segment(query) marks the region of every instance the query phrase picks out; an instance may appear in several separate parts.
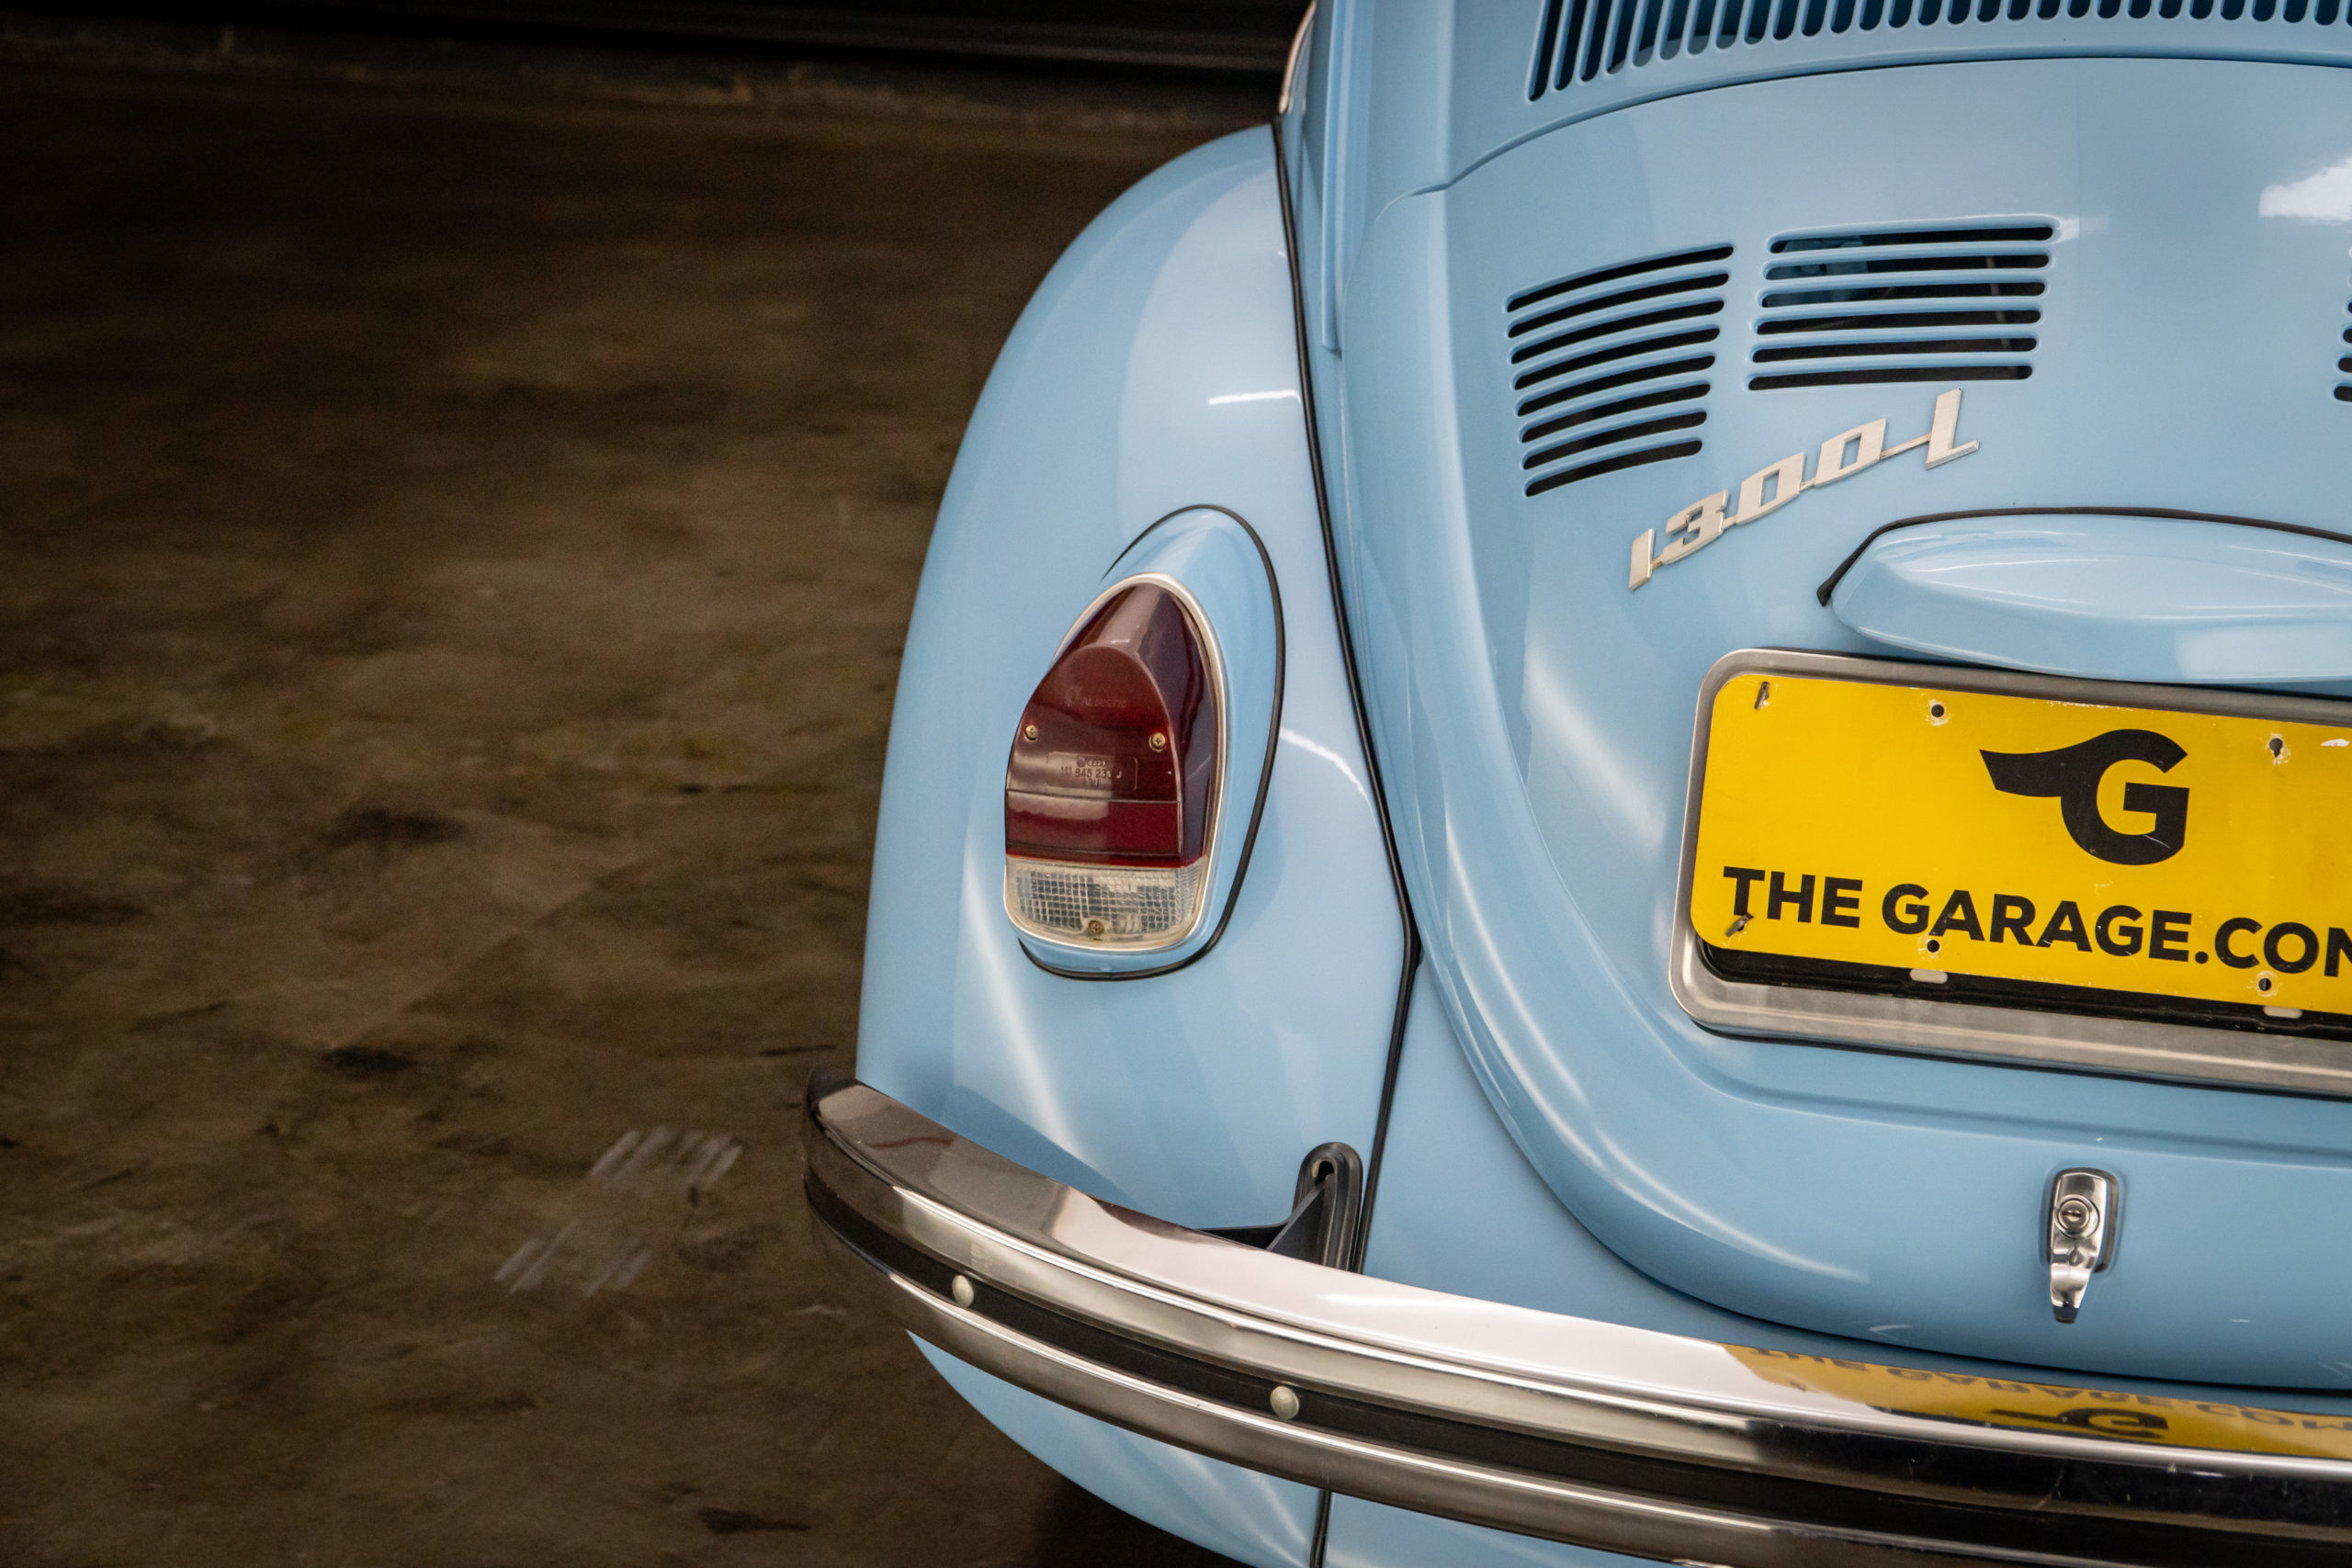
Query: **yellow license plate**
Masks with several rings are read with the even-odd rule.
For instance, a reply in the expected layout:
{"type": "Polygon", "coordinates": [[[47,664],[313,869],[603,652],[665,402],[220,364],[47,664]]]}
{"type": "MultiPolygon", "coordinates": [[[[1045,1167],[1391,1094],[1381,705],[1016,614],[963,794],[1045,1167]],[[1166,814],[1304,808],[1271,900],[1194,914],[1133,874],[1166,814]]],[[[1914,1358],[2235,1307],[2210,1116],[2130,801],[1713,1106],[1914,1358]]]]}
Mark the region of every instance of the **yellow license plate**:
{"type": "Polygon", "coordinates": [[[2352,1458],[2352,1417],[2104,1389],[2087,1385],[2024,1382],[1943,1370],[1931,1371],[1790,1351],[1726,1346],[1733,1359],[1767,1382],[1804,1392],[1825,1393],[1871,1408],[2002,1428],[2101,1437],[2140,1446],[2344,1459],[2352,1458]]]}
{"type": "Polygon", "coordinates": [[[1830,973],[1883,979],[1926,995],[1958,976],[2064,990],[2069,1002],[2163,998],[2188,1010],[2242,1010],[2248,1023],[2312,1012],[2352,1015],[2352,726],[1753,671],[1727,678],[1705,716],[1706,747],[1689,908],[1694,935],[1736,972],[1830,973]]]}

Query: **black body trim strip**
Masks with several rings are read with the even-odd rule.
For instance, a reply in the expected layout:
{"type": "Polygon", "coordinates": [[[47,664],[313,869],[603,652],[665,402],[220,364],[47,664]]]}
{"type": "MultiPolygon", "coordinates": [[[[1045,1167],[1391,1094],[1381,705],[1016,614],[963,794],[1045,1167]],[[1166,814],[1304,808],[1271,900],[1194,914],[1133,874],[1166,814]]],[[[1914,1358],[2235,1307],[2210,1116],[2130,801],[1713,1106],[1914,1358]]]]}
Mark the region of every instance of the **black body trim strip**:
{"type": "MultiPolygon", "coordinates": [[[[1323,540],[1333,615],[1368,785],[1376,812],[1402,930],[1403,949],[1373,1143],[1365,1168],[1363,1192],[1350,1270],[1361,1271],[1368,1245],[1415,979],[1421,960],[1422,944],[1401,867],[1385,784],[1374,747],[1345,598],[1324,456],[1288,167],[1279,119],[1270,125],[1290,277],[1304,429],[1323,540]]],[[[1329,1491],[1321,1495],[1308,1559],[1309,1568],[1323,1568],[1329,1516],[1329,1491]]]]}

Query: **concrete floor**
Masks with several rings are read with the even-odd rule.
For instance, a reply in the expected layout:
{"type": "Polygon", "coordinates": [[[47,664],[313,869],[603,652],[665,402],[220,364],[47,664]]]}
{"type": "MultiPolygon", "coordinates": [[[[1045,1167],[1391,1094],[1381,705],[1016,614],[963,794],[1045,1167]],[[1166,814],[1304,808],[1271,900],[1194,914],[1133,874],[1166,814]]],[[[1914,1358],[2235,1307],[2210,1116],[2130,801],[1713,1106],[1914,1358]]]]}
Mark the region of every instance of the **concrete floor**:
{"type": "Polygon", "coordinates": [[[799,1088],[812,1062],[848,1060],[887,707],[919,563],[961,427],[999,342],[1055,254],[1122,186],[1239,118],[1228,94],[1125,112],[1097,90],[1001,84],[952,90],[805,73],[718,90],[587,90],[516,73],[68,64],[18,54],[0,75],[0,1560],[13,1564],[1199,1563],[1212,1560],[1070,1489],[971,1415],[892,1329],[850,1315],[808,1236],[797,1179],[799,1088]]]}

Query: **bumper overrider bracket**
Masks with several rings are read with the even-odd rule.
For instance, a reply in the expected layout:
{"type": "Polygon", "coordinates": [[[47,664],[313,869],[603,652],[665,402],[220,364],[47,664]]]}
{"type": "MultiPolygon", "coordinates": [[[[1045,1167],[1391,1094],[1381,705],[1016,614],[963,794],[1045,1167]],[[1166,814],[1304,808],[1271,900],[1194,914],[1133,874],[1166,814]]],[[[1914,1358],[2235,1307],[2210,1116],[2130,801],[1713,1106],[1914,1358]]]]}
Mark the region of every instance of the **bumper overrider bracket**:
{"type": "Polygon", "coordinates": [[[1345,1143],[1332,1142],[1317,1146],[1303,1159],[1295,1182],[1293,1210],[1285,1219],[1272,1225],[1215,1229],[1208,1233],[1286,1257],[1308,1260],[1341,1269],[1355,1266],[1363,1210],[1363,1170],[1360,1156],[1345,1143]]]}
{"type": "MultiPolygon", "coordinates": [[[[1486,1526],[1659,1560],[1763,1568],[1866,1568],[1947,1563],[2198,1565],[2341,1563],[2352,1556],[2352,1417],[2249,1407],[2212,1393],[2018,1382],[1720,1344],[1397,1285],[1174,1224],[1102,1201],[993,1154],[835,1069],[818,1068],[807,1091],[806,1190],[826,1247],[884,1310],[943,1351],[1047,1398],[1158,1439],[1316,1487],[1486,1526]],[[1941,1396],[1959,1385],[2017,1391],[1983,1409],[1941,1396]]],[[[1302,1174],[1300,1201],[1344,1164],[1318,1149],[1302,1174]]]]}

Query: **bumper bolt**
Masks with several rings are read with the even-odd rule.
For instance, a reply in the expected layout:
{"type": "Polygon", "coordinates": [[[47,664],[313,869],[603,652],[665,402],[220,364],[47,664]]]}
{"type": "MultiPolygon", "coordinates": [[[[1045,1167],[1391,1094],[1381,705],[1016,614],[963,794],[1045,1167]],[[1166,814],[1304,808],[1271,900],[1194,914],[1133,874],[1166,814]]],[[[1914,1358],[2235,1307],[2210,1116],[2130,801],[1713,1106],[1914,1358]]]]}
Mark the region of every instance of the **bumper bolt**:
{"type": "Polygon", "coordinates": [[[1280,1418],[1287,1421],[1295,1418],[1300,1410],[1299,1395],[1292,1389],[1283,1385],[1276,1385],[1270,1395],[1270,1405],[1275,1415],[1280,1418]]]}
{"type": "Polygon", "coordinates": [[[951,1294],[957,1306],[970,1308],[975,1301],[975,1290],[970,1279],[961,1274],[956,1274],[951,1283],[951,1294]]]}

